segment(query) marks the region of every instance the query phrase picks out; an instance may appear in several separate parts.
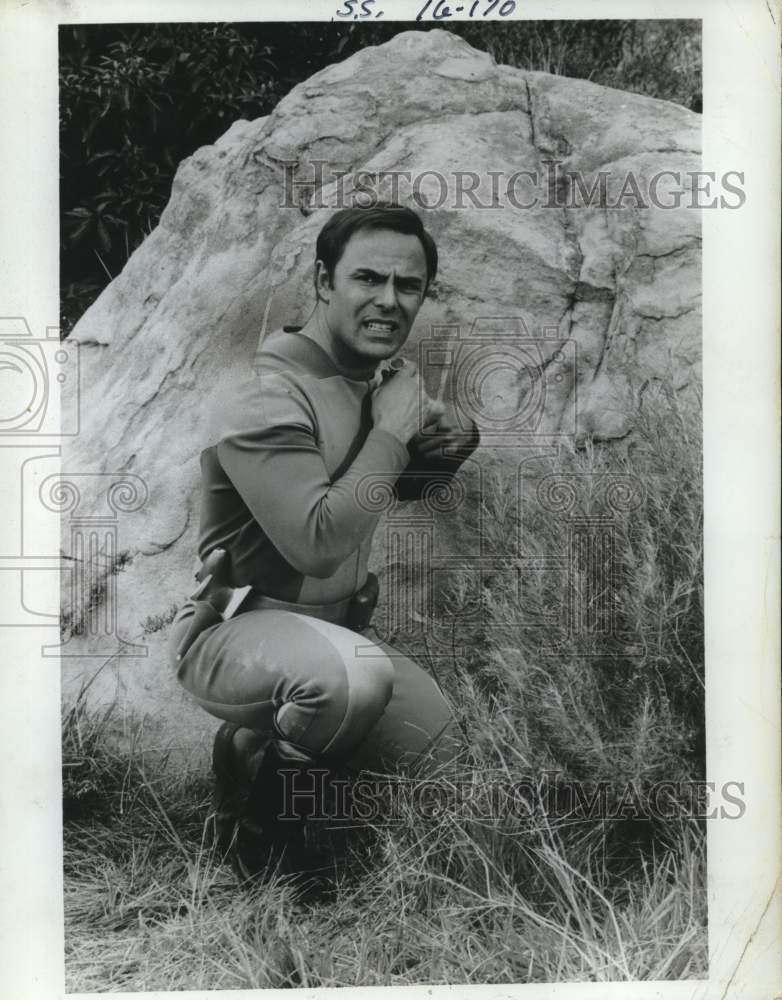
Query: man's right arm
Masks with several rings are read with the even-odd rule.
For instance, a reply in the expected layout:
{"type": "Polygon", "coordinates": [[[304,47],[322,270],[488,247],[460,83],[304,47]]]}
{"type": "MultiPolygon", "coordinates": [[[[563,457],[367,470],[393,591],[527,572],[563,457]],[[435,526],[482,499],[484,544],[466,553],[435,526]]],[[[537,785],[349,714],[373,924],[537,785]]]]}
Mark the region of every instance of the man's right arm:
{"type": "Polygon", "coordinates": [[[304,575],[325,578],[332,575],[350,554],[355,551],[375,527],[381,514],[360,499],[372,491],[366,480],[376,475],[378,482],[394,482],[410,460],[406,445],[386,429],[372,428],[351,466],[333,483],[317,445],[316,425],[305,399],[284,378],[259,376],[259,389],[253,409],[260,414],[248,428],[245,420],[220,435],[217,452],[221,465],[263,531],[288,563],[304,575]]]}

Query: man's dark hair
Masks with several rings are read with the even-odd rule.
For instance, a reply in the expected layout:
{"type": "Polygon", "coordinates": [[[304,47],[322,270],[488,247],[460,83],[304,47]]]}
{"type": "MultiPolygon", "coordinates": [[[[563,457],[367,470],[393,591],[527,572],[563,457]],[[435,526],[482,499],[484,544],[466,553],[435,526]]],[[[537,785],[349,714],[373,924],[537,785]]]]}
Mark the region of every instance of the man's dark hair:
{"type": "Polygon", "coordinates": [[[394,203],[381,202],[371,207],[354,207],[341,210],[335,213],[324,226],[317,237],[316,246],[316,258],[322,261],[332,285],[335,266],[340,259],[349,240],[355,233],[364,230],[387,230],[415,236],[420,240],[425,254],[427,271],[426,288],[437,274],[438,256],[434,240],[424,227],[421,218],[412,210],[394,203]]]}

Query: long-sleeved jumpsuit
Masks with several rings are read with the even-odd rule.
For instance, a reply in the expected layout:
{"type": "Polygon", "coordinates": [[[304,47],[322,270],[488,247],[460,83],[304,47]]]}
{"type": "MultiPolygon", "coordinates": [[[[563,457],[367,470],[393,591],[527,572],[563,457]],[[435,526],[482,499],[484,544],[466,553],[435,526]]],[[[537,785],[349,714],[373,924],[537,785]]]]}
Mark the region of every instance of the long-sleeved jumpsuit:
{"type": "Polygon", "coordinates": [[[282,739],[313,755],[358,768],[383,770],[403,764],[438,766],[454,752],[452,710],[431,677],[414,662],[386,645],[343,627],[350,598],[366,581],[369,548],[380,514],[367,500],[374,481],[392,485],[399,499],[415,499],[432,476],[451,477],[470,449],[453,458],[423,459],[394,436],[372,426],[370,380],[346,377],[315,342],[290,327],[268,336],[251,377],[215,407],[201,458],[202,500],[199,553],[203,559],[217,547],[230,553],[230,585],[253,588],[237,614],[225,621],[191,601],[183,607],[173,625],[170,646],[180,682],[205,710],[217,717],[282,739]],[[177,661],[197,613],[205,626],[177,661]]]}

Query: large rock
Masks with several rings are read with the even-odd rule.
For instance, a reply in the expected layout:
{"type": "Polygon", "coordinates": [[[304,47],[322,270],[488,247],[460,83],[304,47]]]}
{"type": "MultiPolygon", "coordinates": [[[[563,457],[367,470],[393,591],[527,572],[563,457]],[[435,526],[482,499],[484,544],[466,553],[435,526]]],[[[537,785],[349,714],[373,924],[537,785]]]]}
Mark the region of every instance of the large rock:
{"type": "MultiPolygon", "coordinates": [[[[187,587],[194,554],[198,515],[198,463],[204,416],[214,394],[226,393],[252,362],[261,330],[305,321],[314,305],[311,280],[315,235],[335,206],[351,199],[356,171],[409,171],[418,184],[398,180],[400,200],[444,204],[422,212],[440,248],[441,268],[406,350],[413,357],[438,325],[448,348],[463,345],[451,370],[427,369],[428,386],[458,397],[483,427],[486,457],[495,459],[508,440],[623,438],[631,432],[639,393],[653,380],[672,381],[679,391],[700,381],[700,220],[693,209],[638,208],[630,192],[619,207],[585,207],[574,199],[569,172],[580,172],[588,189],[603,170],[609,204],[615,203],[632,173],[643,196],[656,173],[700,169],[700,118],[682,107],[573,80],[501,66],[449,32],[407,32],[326,69],[295,88],[266,119],[235,123],[214,146],[202,148],[181,164],[159,225],[70,335],[81,346],[81,431],[62,465],[66,472],[131,473],[144,481],[149,495],[141,508],[120,518],[118,545],[131,556],[118,579],[121,633],[140,642],[141,622],[168,609],[187,587]],[[478,174],[477,207],[465,192],[474,182],[456,171],[478,174]],[[537,195],[538,207],[517,207],[537,195]]],[[[180,704],[181,696],[161,665],[156,632],[145,637],[151,651],[146,660],[115,661],[113,676],[140,705],[161,696],[180,704]]],[[[95,478],[96,486],[82,488],[81,510],[98,510],[107,479],[95,478]]],[[[658,187],[661,198],[678,184],[670,178],[658,187]]]]}

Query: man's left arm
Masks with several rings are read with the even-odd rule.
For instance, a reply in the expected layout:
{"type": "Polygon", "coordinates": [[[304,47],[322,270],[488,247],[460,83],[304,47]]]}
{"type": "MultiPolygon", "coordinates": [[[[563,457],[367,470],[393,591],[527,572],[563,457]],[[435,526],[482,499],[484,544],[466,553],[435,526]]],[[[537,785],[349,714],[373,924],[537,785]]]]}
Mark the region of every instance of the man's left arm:
{"type": "Polygon", "coordinates": [[[410,461],[396,483],[396,493],[399,500],[403,501],[420,499],[426,486],[432,482],[448,482],[467,458],[475,451],[481,441],[477,426],[472,420],[470,429],[466,430],[453,420],[440,413],[434,421],[413,437],[408,445],[410,461]]]}

